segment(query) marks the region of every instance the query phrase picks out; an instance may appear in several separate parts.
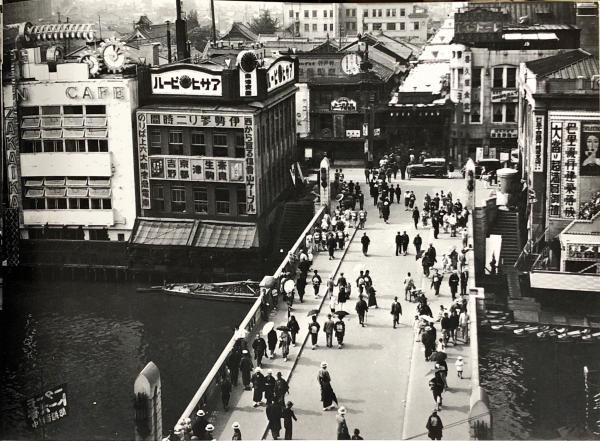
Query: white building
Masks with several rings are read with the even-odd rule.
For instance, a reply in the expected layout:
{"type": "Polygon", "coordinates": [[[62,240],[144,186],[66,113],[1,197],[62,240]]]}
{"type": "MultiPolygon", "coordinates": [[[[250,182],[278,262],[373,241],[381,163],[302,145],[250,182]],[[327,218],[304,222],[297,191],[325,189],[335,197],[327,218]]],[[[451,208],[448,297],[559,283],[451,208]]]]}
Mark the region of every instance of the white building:
{"type": "Polygon", "coordinates": [[[283,24],[284,28],[291,28],[296,35],[306,37],[313,39],[321,39],[338,37],[341,31],[340,26],[340,20],[342,8],[350,6],[337,3],[286,3],[284,5],[284,10],[283,14],[284,20],[283,24]]]}
{"type": "Polygon", "coordinates": [[[375,33],[380,30],[390,37],[425,43],[427,40],[427,24],[428,18],[427,11],[422,5],[411,3],[365,3],[357,4],[359,10],[357,27],[359,32],[368,32],[375,33]]]}
{"type": "Polygon", "coordinates": [[[132,115],[138,105],[137,82],[133,75],[112,74],[91,78],[89,65],[85,63],[40,62],[40,48],[21,49],[15,83],[4,87],[5,104],[13,103],[14,86],[18,91],[18,130],[14,135],[18,136],[18,182],[15,202],[21,210],[21,238],[45,238],[128,241],[136,216],[135,170],[132,115]]]}

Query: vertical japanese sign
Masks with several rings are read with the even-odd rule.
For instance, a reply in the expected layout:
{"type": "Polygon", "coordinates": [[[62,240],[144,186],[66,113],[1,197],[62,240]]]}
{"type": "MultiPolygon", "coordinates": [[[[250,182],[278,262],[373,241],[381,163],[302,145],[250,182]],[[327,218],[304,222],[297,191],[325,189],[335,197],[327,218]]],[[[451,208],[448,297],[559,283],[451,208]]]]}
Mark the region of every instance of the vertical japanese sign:
{"type": "Polygon", "coordinates": [[[25,409],[27,423],[31,428],[36,429],[40,427],[57,421],[67,416],[68,407],[67,398],[67,383],[46,390],[42,395],[38,395],[23,401],[22,403],[25,409]]]}
{"type": "Polygon", "coordinates": [[[580,121],[566,121],[563,126],[563,147],[561,165],[562,171],[561,212],[563,218],[568,219],[575,219],[579,210],[578,199],[579,171],[580,125],[580,121]]]}
{"type": "Polygon", "coordinates": [[[531,160],[533,167],[533,172],[543,172],[543,144],[544,122],[544,116],[535,116],[534,139],[534,143],[533,156],[531,160]]]}
{"type": "Polygon", "coordinates": [[[550,140],[549,177],[548,217],[558,219],[561,214],[561,178],[563,123],[559,121],[552,121],[550,124],[550,140]]]}
{"type": "Polygon", "coordinates": [[[19,96],[16,77],[18,77],[17,68],[17,51],[15,50],[12,54],[13,59],[11,64],[12,76],[11,88],[12,88],[12,103],[4,103],[4,125],[3,129],[4,131],[6,159],[6,167],[8,191],[8,207],[12,209],[19,209],[20,205],[20,188],[19,165],[19,137],[17,108],[19,104],[19,96]]]}
{"type": "Polygon", "coordinates": [[[138,153],[140,190],[141,206],[142,209],[151,209],[150,190],[149,161],[148,154],[146,113],[140,112],[137,116],[138,153]]]}
{"type": "Polygon", "coordinates": [[[244,139],[246,178],[246,190],[247,208],[246,210],[247,214],[256,214],[256,205],[255,172],[254,138],[254,121],[253,117],[244,117],[244,139]]]}
{"type": "Polygon", "coordinates": [[[471,65],[472,65],[471,60],[472,55],[470,51],[464,51],[463,84],[463,97],[462,101],[463,105],[463,112],[469,113],[471,109],[471,76],[472,72],[471,65]]]}

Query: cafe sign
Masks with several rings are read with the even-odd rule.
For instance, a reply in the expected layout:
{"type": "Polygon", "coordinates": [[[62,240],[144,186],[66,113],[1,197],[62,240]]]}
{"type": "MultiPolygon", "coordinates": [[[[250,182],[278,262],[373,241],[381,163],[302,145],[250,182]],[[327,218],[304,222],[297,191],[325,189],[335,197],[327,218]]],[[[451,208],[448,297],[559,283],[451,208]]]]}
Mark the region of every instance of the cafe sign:
{"type": "Polygon", "coordinates": [[[495,103],[518,102],[518,89],[509,89],[507,90],[492,90],[491,95],[491,102],[495,103]]]}
{"type": "Polygon", "coordinates": [[[43,393],[22,401],[25,411],[26,420],[29,427],[35,429],[58,421],[67,416],[68,412],[67,393],[67,384],[65,383],[48,389],[43,393]]]}

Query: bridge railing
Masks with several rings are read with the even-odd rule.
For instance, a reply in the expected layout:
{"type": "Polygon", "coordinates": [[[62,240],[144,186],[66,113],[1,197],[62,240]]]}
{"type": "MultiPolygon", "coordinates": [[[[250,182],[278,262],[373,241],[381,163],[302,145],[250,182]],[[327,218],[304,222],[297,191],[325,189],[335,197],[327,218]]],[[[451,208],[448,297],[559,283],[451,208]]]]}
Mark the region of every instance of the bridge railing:
{"type": "MultiPolygon", "coordinates": [[[[262,292],[238,327],[239,331],[235,333],[229,341],[180,417],[178,421],[184,418],[190,417],[191,418],[196,409],[203,409],[208,415],[211,410],[216,408],[218,401],[218,387],[217,383],[221,372],[226,364],[227,359],[236,341],[241,335],[240,330],[249,336],[263,324],[261,306],[263,299],[262,292]]],[[[278,279],[281,275],[298,261],[300,250],[304,245],[306,235],[311,232],[315,226],[319,226],[326,210],[326,207],[321,207],[316,213],[283,260],[273,275],[274,279],[278,279]]],[[[279,290],[279,282],[275,288],[279,290]]]]}

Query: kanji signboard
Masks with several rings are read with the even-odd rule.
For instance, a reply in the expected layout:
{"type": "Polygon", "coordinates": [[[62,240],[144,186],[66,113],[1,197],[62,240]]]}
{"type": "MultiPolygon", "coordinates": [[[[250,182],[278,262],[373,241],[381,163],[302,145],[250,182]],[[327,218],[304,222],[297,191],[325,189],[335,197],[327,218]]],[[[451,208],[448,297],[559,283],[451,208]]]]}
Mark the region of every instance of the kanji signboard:
{"type": "Polygon", "coordinates": [[[67,383],[49,389],[42,394],[33,397],[23,401],[22,403],[25,409],[27,422],[29,426],[33,429],[55,422],[67,416],[68,412],[67,391],[67,383]]]}

